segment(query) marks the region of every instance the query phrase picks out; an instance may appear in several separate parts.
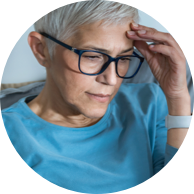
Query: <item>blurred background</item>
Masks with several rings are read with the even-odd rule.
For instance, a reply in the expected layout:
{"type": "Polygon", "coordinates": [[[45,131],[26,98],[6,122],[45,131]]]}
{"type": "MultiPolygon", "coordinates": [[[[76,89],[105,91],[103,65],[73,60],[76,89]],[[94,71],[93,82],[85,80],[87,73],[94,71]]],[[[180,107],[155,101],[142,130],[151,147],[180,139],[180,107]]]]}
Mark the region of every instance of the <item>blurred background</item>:
{"type": "MultiPolygon", "coordinates": [[[[20,83],[26,82],[30,82],[44,80],[46,79],[46,73],[45,68],[40,65],[39,64],[32,53],[27,41],[28,34],[32,31],[34,31],[34,27],[32,26],[28,29],[27,29],[18,41],[14,48],[12,50],[6,64],[2,78],[1,84],[5,84],[20,83]]],[[[154,19],[145,13],[141,11],[139,11],[140,18],[140,22],[139,23],[146,26],[151,27],[163,32],[168,32],[163,26],[154,19]]]]}

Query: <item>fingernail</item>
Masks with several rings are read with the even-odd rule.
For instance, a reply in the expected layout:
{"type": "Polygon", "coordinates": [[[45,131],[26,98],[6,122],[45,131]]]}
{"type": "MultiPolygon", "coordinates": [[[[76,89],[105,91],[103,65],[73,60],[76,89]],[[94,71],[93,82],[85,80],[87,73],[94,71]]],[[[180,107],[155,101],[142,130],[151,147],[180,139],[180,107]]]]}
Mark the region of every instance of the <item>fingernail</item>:
{"type": "Polygon", "coordinates": [[[135,32],[133,31],[128,31],[126,32],[130,35],[135,35],[135,32]]]}
{"type": "Polygon", "coordinates": [[[132,24],[134,27],[138,27],[138,24],[137,24],[133,22],[132,24]]]}
{"type": "Polygon", "coordinates": [[[145,34],[146,32],[146,30],[141,30],[137,32],[140,34],[145,34]]]}

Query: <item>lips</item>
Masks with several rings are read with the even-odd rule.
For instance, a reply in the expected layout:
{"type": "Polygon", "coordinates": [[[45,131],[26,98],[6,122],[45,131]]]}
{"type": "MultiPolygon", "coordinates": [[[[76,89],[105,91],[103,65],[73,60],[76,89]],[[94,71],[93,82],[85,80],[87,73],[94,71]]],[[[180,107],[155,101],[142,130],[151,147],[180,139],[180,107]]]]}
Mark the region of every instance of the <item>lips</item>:
{"type": "Polygon", "coordinates": [[[95,94],[86,93],[90,99],[101,103],[109,102],[110,98],[110,95],[95,94]],[[106,96],[104,97],[99,97],[101,96],[106,96]]]}
{"type": "Polygon", "coordinates": [[[105,95],[101,94],[97,94],[87,93],[89,94],[100,97],[109,97],[110,95],[109,94],[105,95]]]}

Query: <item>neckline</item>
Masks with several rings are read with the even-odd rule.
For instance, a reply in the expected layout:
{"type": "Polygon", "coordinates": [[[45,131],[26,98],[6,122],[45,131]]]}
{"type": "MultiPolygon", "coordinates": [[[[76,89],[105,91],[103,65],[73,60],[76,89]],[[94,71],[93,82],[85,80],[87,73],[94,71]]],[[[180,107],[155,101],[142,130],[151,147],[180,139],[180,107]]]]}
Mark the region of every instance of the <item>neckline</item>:
{"type": "Polygon", "coordinates": [[[95,124],[91,126],[78,128],[67,127],[59,125],[54,124],[47,121],[43,119],[37,115],[31,110],[27,104],[28,103],[34,99],[34,98],[38,96],[39,95],[33,95],[25,97],[24,98],[20,100],[25,103],[22,103],[24,109],[25,108],[27,112],[27,114],[28,116],[39,123],[40,125],[44,125],[45,127],[52,128],[64,129],[74,131],[90,131],[91,129],[94,130],[96,128],[101,128],[102,125],[106,125],[108,119],[109,119],[112,107],[112,100],[109,104],[105,114],[104,115],[100,121],[99,121],[95,124]]]}

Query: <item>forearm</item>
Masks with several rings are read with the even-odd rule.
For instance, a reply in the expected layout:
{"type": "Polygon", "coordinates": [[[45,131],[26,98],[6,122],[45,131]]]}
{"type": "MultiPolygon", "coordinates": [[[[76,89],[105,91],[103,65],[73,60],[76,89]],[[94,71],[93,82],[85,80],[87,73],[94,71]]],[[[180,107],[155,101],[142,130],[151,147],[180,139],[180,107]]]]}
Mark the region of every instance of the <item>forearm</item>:
{"type": "MultiPolygon", "coordinates": [[[[185,94],[185,97],[180,99],[175,100],[169,99],[167,99],[169,114],[169,115],[174,116],[191,116],[191,109],[190,102],[191,100],[189,94],[185,94]]],[[[181,145],[188,131],[188,129],[184,128],[173,128],[168,130],[167,139],[167,144],[176,148],[179,148],[181,145]]]]}

